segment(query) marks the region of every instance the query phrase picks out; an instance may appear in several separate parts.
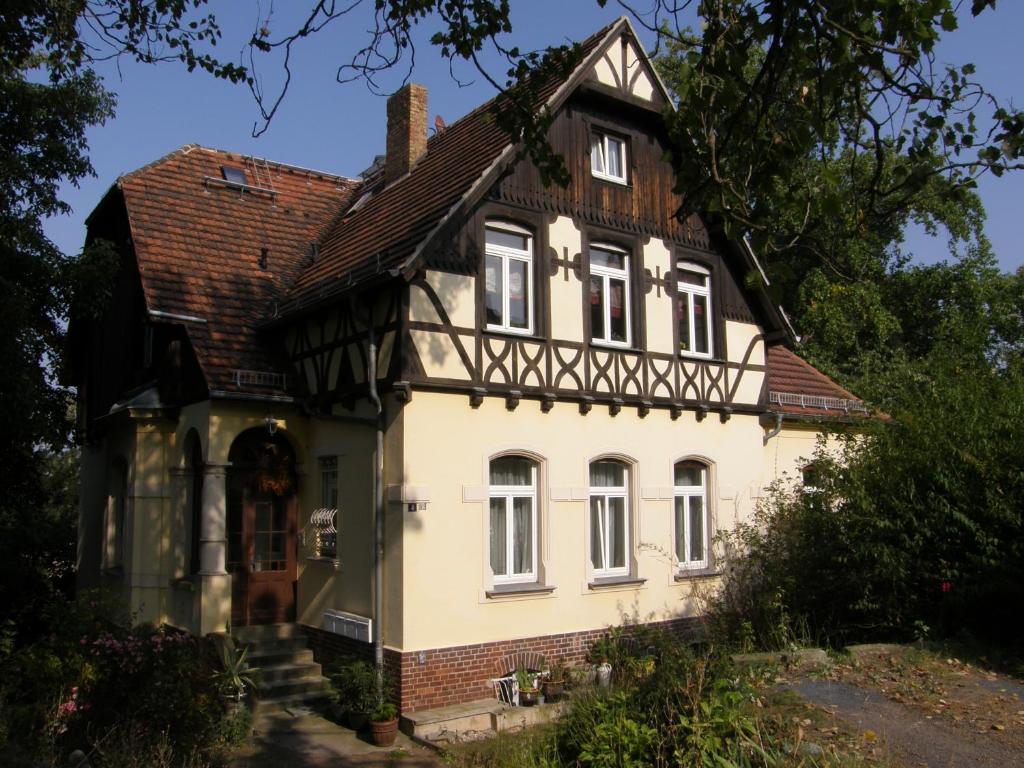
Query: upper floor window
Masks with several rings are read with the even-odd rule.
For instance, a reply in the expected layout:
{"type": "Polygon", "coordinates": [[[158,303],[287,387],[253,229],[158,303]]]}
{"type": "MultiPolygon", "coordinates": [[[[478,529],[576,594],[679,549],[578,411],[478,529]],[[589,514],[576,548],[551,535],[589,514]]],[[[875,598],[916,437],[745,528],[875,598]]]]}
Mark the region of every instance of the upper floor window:
{"type": "Polygon", "coordinates": [[[710,273],[705,267],[687,262],[678,262],[677,267],[676,311],[680,352],[685,355],[710,358],[712,354],[712,335],[710,273]]]}
{"type": "Polygon", "coordinates": [[[591,158],[592,174],[597,178],[624,184],[627,182],[626,175],[626,142],[622,139],[600,132],[594,132],[591,136],[591,158]]]}
{"type": "Polygon", "coordinates": [[[533,333],[533,240],[530,232],[518,226],[502,222],[488,222],[485,231],[485,308],[487,328],[491,330],[528,334],[533,333]]]}
{"type": "Polygon", "coordinates": [[[628,347],[631,342],[629,254],[621,249],[605,244],[593,244],[590,249],[590,293],[591,337],[594,342],[628,347]]]}
{"type": "Polygon", "coordinates": [[[490,563],[495,583],[528,582],[537,580],[537,464],[529,459],[521,456],[503,456],[490,461],[489,518],[490,563]]]}
{"type": "Polygon", "coordinates": [[[707,567],[709,563],[707,538],[708,534],[707,469],[705,465],[695,461],[682,461],[675,465],[674,497],[675,555],[681,568],[698,568],[707,567]]]}
{"type": "Polygon", "coordinates": [[[598,460],[590,463],[590,547],[593,570],[596,577],[627,575],[629,571],[629,515],[628,468],[623,462],[611,460],[598,460]]]}

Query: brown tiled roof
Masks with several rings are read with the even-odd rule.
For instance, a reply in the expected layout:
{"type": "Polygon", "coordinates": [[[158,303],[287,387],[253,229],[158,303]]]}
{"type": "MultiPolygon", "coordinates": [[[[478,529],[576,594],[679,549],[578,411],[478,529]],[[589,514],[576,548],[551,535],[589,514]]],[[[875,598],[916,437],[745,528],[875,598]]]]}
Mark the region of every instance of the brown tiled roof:
{"type": "Polygon", "coordinates": [[[856,415],[868,415],[865,407],[854,395],[808,363],[787,347],[779,344],[769,346],[767,352],[767,373],[769,397],[769,406],[772,410],[788,414],[819,416],[856,415]]]}
{"type": "MultiPolygon", "coordinates": [[[[321,257],[301,275],[291,291],[291,298],[300,303],[316,296],[330,294],[334,285],[344,285],[367,270],[382,271],[400,266],[428,236],[510,145],[509,136],[494,122],[493,111],[496,100],[491,100],[429,139],[426,152],[408,174],[375,194],[353,214],[337,219],[321,244],[321,257]]],[[[584,61],[608,38],[612,30],[625,24],[621,18],[594,34],[581,44],[584,61]]],[[[538,91],[544,104],[565,81],[560,78],[553,78],[538,91]]],[[[583,62],[577,66],[577,73],[583,68],[583,62]]]]}
{"type": "Polygon", "coordinates": [[[359,183],[351,179],[287,166],[189,144],[153,163],[120,178],[116,184],[123,194],[148,311],[203,319],[207,322],[184,322],[210,389],[272,391],[281,387],[236,386],[235,370],[284,373],[289,368],[258,340],[255,329],[310,261],[310,249],[342,206],[349,203],[359,183]],[[245,168],[249,185],[274,191],[243,190],[222,182],[223,165],[245,168]],[[267,270],[259,265],[262,248],[267,248],[267,270]]]}

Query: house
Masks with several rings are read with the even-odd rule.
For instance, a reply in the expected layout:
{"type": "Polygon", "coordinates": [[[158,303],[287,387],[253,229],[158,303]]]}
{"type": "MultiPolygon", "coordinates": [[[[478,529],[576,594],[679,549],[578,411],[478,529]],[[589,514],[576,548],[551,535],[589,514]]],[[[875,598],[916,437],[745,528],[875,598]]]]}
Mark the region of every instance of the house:
{"type": "Polygon", "coordinates": [[[864,412],[863,404],[793,353],[794,338],[783,314],[746,275],[763,273],[749,246],[728,241],[696,215],[680,222],[661,119],[670,99],[625,18],[585,40],[582,60],[569,77],[547,85],[543,98],[555,116],[549,136],[573,176],[569,187],[545,187],[529,160],[519,158],[485,105],[428,138],[426,90],[410,84],[388,100],[387,156],[357,180],[192,145],[118,179],[88,220],[88,237],[112,240],[123,254],[113,302],[104,316],[72,327],[83,451],[78,567],[80,584],[121,590],[140,617],[205,633],[249,625],[297,622],[317,651],[374,648],[398,674],[405,712],[489,696],[491,677],[528,653],[579,661],[595,637],[624,620],[685,627],[699,611],[691,588],[717,578],[712,533],[749,517],[763,489],[811,454],[822,423],[864,412]]]}

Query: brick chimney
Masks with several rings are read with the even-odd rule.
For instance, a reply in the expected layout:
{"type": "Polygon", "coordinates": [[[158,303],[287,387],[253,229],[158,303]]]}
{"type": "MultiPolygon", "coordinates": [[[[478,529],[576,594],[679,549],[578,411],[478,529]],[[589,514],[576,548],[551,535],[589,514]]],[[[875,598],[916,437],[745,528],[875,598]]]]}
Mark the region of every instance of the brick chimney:
{"type": "Polygon", "coordinates": [[[387,121],[385,183],[390,183],[409,172],[414,164],[426,150],[427,140],[427,89],[421,85],[410,83],[394,94],[387,100],[387,121]]]}

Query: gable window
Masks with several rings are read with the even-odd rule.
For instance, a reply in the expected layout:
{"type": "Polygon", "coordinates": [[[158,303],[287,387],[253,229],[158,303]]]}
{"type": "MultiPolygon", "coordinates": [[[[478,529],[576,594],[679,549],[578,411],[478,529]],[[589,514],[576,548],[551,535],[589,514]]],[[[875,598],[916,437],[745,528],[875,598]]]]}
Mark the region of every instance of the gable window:
{"type": "Polygon", "coordinates": [[[488,222],[485,231],[485,309],[487,329],[514,333],[533,334],[533,239],[529,231],[515,225],[502,222],[488,222]]]}
{"type": "Polygon", "coordinates": [[[627,183],[626,174],[626,141],[602,132],[594,132],[591,136],[591,161],[592,173],[594,177],[623,184],[627,183]]]}
{"type": "Polygon", "coordinates": [[[338,461],[336,455],[320,458],[321,500],[321,507],[313,511],[310,522],[313,533],[312,549],[316,557],[337,559],[337,517],[339,500],[338,461]]]}
{"type": "Polygon", "coordinates": [[[598,460],[590,463],[590,541],[591,561],[595,577],[627,575],[629,570],[629,517],[628,468],[623,462],[611,460],[598,460]]]}
{"type": "Polygon", "coordinates": [[[590,308],[592,341],[597,343],[629,347],[631,342],[629,256],[626,251],[607,244],[595,244],[590,247],[590,308]]]}
{"type": "Polygon", "coordinates": [[[710,358],[712,354],[712,337],[710,272],[705,267],[689,262],[678,262],[677,270],[676,312],[680,353],[689,356],[710,358]]]}
{"type": "Polygon", "coordinates": [[[495,584],[537,581],[537,464],[526,457],[518,456],[503,456],[490,461],[489,518],[490,562],[495,584]]]}
{"type": "Polygon", "coordinates": [[[682,461],[675,464],[674,498],[675,554],[681,569],[702,568],[709,566],[708,539],[707,468],[704,464],[694,461],[682,461]]]}

